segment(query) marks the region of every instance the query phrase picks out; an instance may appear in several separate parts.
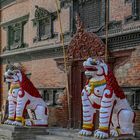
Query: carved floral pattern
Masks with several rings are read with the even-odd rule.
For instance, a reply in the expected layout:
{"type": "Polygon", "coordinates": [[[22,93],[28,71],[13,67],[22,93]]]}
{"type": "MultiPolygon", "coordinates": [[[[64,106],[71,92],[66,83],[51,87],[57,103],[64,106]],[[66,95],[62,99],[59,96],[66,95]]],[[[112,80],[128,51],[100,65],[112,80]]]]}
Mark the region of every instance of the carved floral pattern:
{"type": "Polygon", "coordinates": [[[69,60],[72,59],[77,60],[81,59],[85,59],[89,57],[104,57],[105,53],[105,45],[99,37],[95,34],[90,32],[86,32],[84,29],[84,25],[83,24],[80,20],[79,16],[77,16],[77,31],[75,35],[71,41],[68,48],[67,53],[68,58],[69,60]]]}

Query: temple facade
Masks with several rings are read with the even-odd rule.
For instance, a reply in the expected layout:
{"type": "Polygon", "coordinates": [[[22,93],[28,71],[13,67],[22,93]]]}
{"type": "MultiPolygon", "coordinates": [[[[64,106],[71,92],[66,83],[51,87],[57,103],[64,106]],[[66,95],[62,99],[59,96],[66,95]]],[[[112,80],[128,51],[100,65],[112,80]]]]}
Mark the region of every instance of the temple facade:
{"type": "MultiPolygon", "coordinates": [[[[140,68],[140,0],[110,0],[108,6],[105,0],[60,0],[57,8],[55,0],[0,0],[0,46],[1,88],[1,106],[7,100],[8,85],[4,81],[3,75],[8,61],[12,63],[22,63],[25,69],[27,75],[38,89],[49,107],[50,113],[49,122],[50,126],[55,126],[80,128],[82,124],[81,103],[81,91],[84,85],[85,80],[83,66],[82,68],[82,63],[86,58],[90,56],[88,47],[83,47],[81,51],[88,52],[83,55],[76,54],[75,48],[69,45],[76,32],[76,15],[80,15],[80,20],[83,22],[85,31],[91,33],[95,33],[106,43],[106,22],[108,25],[108,51],[109,53],[108,60],[112,68],[120,86],[123,88],[130,104],[137,114],[136,121],[136,129],[140,130],[140,68]],[[61,36],[62,34],[64,38],[64,44],[68,59],[67,64],[67,72],[65,72],[64,56],[61,36]],[[107,12],[106,11],[107,7],[109,8],[108,13],[109,20],[106,21],[107,12]],[[60,31],[60,25],[59,14],[62,25],[62,32],[60,31]]],[[[93,52],[93,57],[96,57],[93,52]]],[[[84,45],[85,42],[82,40],[84,45]]]]}

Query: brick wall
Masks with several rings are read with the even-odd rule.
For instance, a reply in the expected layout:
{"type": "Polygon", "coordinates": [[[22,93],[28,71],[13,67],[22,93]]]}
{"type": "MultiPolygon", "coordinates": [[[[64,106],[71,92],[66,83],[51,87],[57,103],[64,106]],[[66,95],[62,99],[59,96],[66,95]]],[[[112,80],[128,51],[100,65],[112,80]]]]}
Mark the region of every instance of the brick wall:
{"type": "Polygon", "coordinates": [[[123,58],[116,60],[116,64],[114,64],[114,70],[116,77],[118,81],[121,86],[139,86],[140,84],[140,46],[137,46],[135,50],[132,52],[131,56],[128,57],[130,58],[123,58]]]}
{"type": "Polygon", "coordinates": [[[117,21],[125,19],[123,18],[126,17],[132,14],[132,12],[131,3],[125,3],[125,0],[111,0],[109,4],[109,8],[110,14],[109,12],[110,17],[110,21],[115,20],[117,21]]]}
{"type": "Polygon", "coordinates": [[[32,74],[31,79],[37,87],[42,87],[40,86],[49,87],[63,87],[65,86],[64,73],[64,72],[57,68],[56,62],[52,59],[43,59],[39,60],[33,60],[32,63],[32,74]]]}
{"type": "MultiPolygon", "coordinates": [[[[139,79],[140,71],[139,73],[140,67],[140,57],[139,59],[140,53],[140,46],[137,46],[135,50],[132,51],[132,54],[127,56],[128,57],[122,57],[122,55],[121,54],[124,52],[120,50],[118,53],[118,56],[116,60],[115,61],[114,68],[114,72],[118,81],[121,86],[139,86],[140,84],[140,77],[139,79]],[[119,54],[120,52],[120,57],[119,58],[119,54]]],[[[110,21],[115,20],[117,21],[122,20],[123,26],[122,24],[122,28],[126,30],[129,28],[136,27],[134,26],[139,26],[140,22],[140,21],[134,21],[127,23],[123,22],[125,19],[127,17],[131,15],[132,15],[132,3],[131,1],[119,0],[111,0],[109,5],[110,13],[109,12],[110,17],[110,21]]],[[[128,54],[130,51],[131,50],[128,50],[128,54]]]]}

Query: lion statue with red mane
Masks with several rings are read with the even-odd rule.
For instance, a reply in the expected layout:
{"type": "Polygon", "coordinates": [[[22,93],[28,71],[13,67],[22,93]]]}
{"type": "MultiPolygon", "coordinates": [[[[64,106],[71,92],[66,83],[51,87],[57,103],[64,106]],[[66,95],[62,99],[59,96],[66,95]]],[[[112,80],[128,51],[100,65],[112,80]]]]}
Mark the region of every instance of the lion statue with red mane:
{"type": "Polygon", "coordinates": [[[8,64],[6,69],[7,69],[4,75],[6,80],[6,82],[10,83],[10,87],[8,95],[8,99],[9,103],[8,110],[9,115],[7,120],[4,123],[6,124],[20,126],[28,125],[33,126],[47,126],[48,124],[48,111],[46,103],[43,100],[37,89],[34,86],[30,80],[25,75],[21,65],[17,64],[18,65],[8,64]],[[34,120],[33,118],[30,120],[25,120],[25,112],[26,114],[28,109],[34,112],[34,120]]]}
{"type": "Polygon", "coordinates": [[[90,58],[89,58],[85,61],[84,61],[83,65],[85,69],[85,74],[88,80],[82,92],[81,98],[82,98],[83,119],[83,123],[82,130],[78,133],[81,135],[87,136],[92,135],[94,127],[93,121],[95,118],[96,111],[99,110],[99,127],[98,129],[94,131],[94,136],[97,138],[102,139],[107,138],[111,136],[117,136],[129,134],[134,134],[134,127],[133,129],[135,118],[135,114],[132,110],[127,101],[125,95],[123,91],[119,86],[113,73],[108,65],[101,59],[97,59],[97,60],[90,58]]]}

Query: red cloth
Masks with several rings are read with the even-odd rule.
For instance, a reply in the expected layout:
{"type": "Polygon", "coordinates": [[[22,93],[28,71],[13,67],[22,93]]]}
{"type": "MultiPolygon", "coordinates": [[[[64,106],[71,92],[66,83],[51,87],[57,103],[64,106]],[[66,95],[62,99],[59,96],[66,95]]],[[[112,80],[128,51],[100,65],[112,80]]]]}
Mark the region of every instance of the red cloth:
{"type": "Polygon", "coordinates": [[[32,83],[26,76],[23,72],[22,75],[22,81],[20,82],[19,83],[22,91],[25,91],[32,96],[38,98],[42,98],[40,94],[37,89],[36,89],[32,83]]]}

